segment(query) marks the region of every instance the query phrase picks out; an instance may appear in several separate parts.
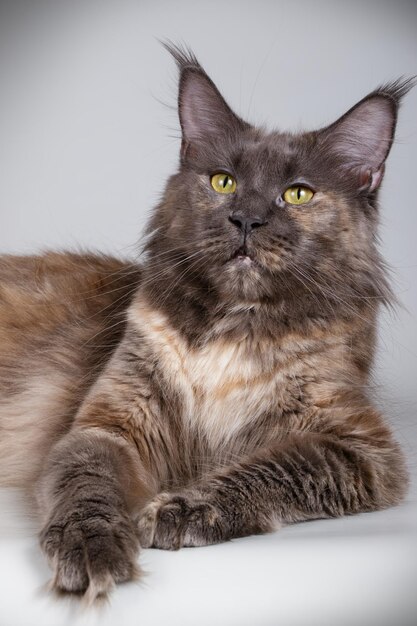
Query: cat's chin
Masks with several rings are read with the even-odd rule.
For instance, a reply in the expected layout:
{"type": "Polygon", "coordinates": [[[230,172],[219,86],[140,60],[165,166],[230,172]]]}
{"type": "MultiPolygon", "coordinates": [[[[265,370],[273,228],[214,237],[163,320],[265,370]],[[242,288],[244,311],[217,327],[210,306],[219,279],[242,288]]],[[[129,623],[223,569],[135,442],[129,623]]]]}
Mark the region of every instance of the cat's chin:
{"type": "Polygon", "coordinates": [[[232,300],[246,298],[252,301],[263,297],[268,290],[264,284],[264,268],[254,257],[248,254],[236,254],[225,262],[221,271],[213,272],[212,277],[213,284],[221,297],[227,300],[232,300]]]}

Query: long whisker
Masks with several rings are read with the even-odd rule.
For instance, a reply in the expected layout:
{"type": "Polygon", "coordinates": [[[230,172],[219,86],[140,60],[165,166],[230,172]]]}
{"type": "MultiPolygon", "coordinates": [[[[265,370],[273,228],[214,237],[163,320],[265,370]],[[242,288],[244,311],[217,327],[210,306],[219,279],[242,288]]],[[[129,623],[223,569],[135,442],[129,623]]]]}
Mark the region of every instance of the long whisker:
{"type": "Polygon", "coordinates": [[[185,276],[193,271],[198,265],[204,257],[204,255],[197,259],[188,267],[181,273],[173,283],[169,290],[164,294],[164,299],[160,302],[162,303],[166,302],[171,294],[180,282],[185,276]]]}

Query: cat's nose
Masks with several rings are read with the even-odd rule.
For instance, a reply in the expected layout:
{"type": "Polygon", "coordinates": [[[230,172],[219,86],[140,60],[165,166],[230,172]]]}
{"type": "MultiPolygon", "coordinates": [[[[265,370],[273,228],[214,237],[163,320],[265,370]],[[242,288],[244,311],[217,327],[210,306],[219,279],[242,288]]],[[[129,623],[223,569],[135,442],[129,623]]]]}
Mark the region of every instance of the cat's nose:
{"type": "Polygon", "coordinates": [[[245,235],[249,234],[254,229],[266,224],[266,220],[261,218],[258,216],[244,216],[240,214],[231,213],[229,216],[229,221],[239,228],[245,235]]]}

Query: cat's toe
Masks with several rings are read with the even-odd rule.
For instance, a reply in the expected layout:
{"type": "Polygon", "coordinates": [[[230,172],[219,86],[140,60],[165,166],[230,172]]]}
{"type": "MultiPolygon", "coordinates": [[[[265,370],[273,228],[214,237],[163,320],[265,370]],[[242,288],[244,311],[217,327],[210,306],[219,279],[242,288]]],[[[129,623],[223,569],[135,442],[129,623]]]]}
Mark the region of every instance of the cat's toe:
{"type": "Polygon", "coordinates": [[[154,540],[158,522],[159,522],[159,513],[161,509],[173,497],[168,493],[160,493],[144,508],[138,522],[138,534],[141,547],[145,548],[154,547],[154,540]]]}
{"type": "Polygon", "coordinates": [[[157,496],[144,510],[138,524],[139,537],[142,547],[151,547],[169,550],[176,550],[182,547],[204,546],[224,540],[220,513],[215,506],[191,495],[173,494],[164,493],[157,496]]]}
{"type": "Polygon", "coordinates": [[[182,544],[185,547],[195,547],[209,545],[221,542],[226,539],[225,529],[223,519],[218,509],[212,504],[203,502],[195,505],[188,515],[187,523],[184,529],[182,544]]]}

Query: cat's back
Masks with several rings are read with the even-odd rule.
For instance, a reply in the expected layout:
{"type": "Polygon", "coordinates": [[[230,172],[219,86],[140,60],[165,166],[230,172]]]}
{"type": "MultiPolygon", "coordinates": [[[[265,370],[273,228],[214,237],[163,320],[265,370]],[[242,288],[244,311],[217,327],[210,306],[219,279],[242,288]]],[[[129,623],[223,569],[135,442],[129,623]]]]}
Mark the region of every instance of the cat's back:
{"type": "Polygon", "coordinates": [[[141,271],[139,266],[104,255],[51,252],[37,256],[0,256],[0,456],[1,482],[9,482],[7,475],[16,483],[37,465],[35,461],[55,437],[67,428],[86,391],[98,375],[122,336],[125,324],[125,311],[140,281],[141,271]],[[19,458],[23,456],[27,461],[19,464],[19,458]],[[27,462],[30,456],[35,463],[27,462]]]}
{"type": "Polygon", "coordinates": [[[140,279],[140,267],[106,255],[49,252],[38,256],[22,256],[0,255],[0,335],[1,357],[6,351],[4,347],[12,342],[16,344],[29,337],[35,342],[55,330],[67,326],[66,330],[70,333],[73,322],[83,322],[84,331],[106,325],[111,317],[120,313],[125,309],[140,279]]]}

